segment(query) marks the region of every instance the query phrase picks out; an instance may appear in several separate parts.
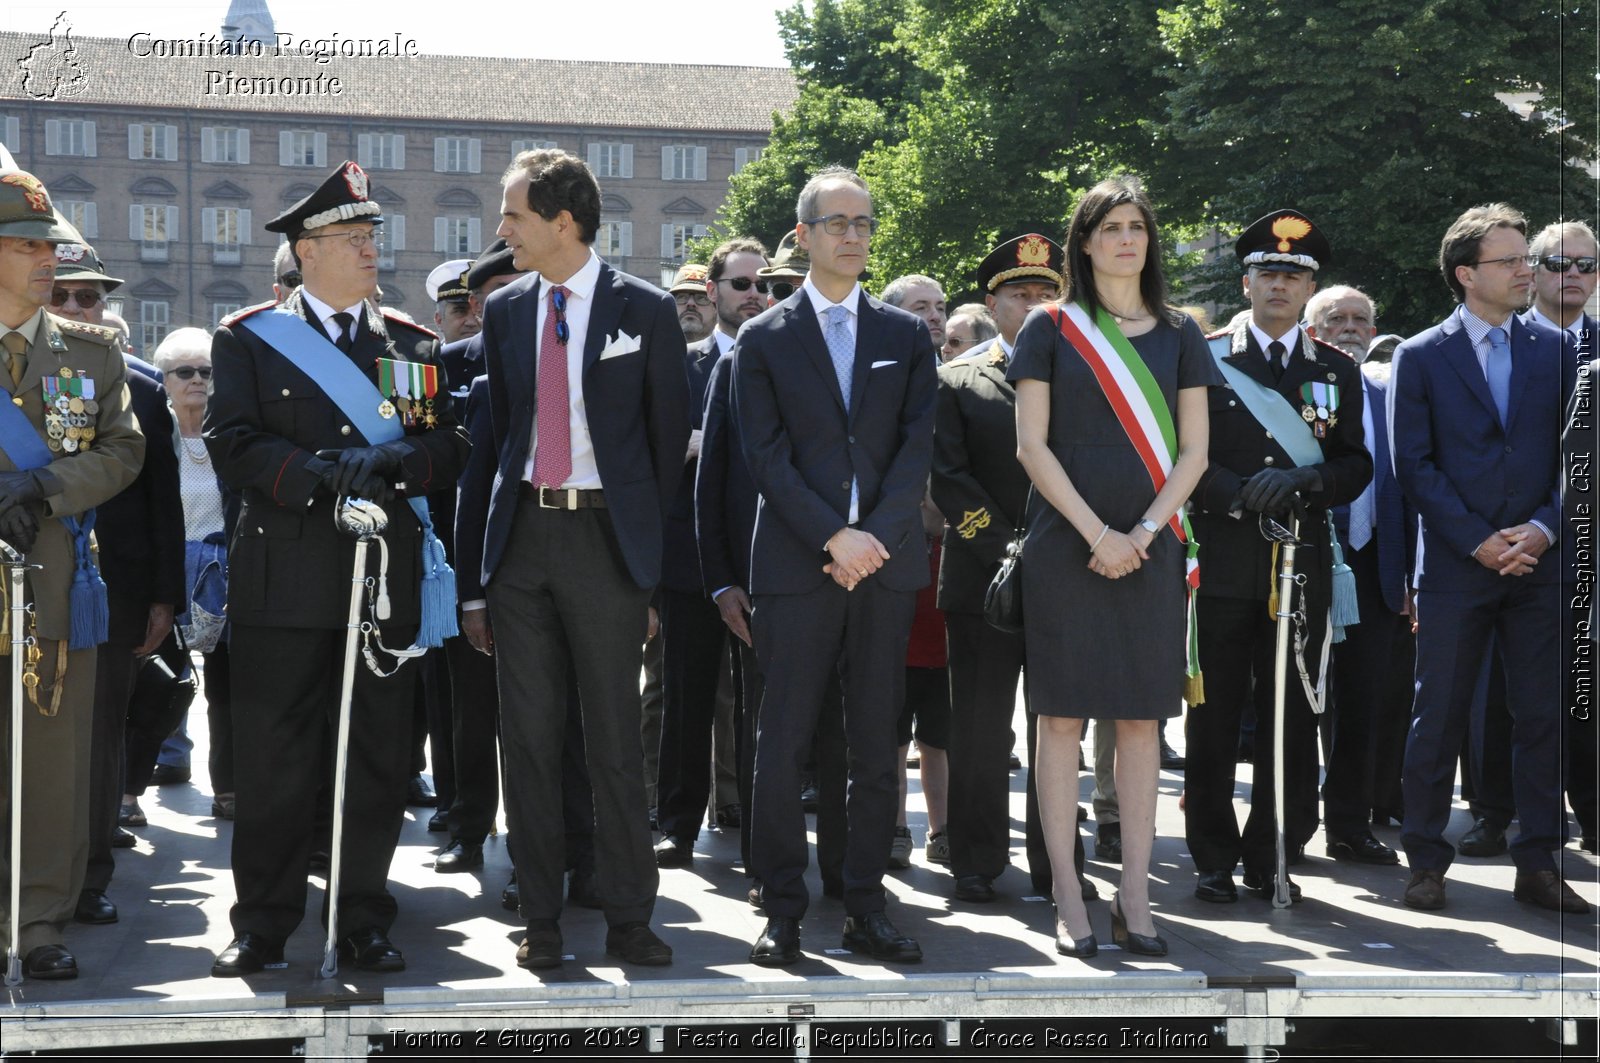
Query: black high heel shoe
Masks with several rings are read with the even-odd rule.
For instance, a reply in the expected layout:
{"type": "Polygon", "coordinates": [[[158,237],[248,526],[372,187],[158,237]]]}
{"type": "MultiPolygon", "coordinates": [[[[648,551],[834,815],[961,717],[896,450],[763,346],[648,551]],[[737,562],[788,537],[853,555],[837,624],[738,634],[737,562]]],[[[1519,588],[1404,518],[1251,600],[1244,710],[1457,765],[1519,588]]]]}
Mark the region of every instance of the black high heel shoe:
{"type": "Polygon", "coordinates": [[[1072,958],[1085,959],[1095,956],[1098,951],[1098,944],[1095,936],[1092,932],[1086,937],[1079,939],[1072,939],[1064,929],[1058,931],[1055,944],[1056,950],[1060,955],[1072,958]]]}
{"type": "Polygon", "coordinates": [[[1128,928],[1121,909],[1119,892],[1113,899],[1110,909],[1113,942],[1132,954],[1151,956],[1165,956],[1168,952],[1167,942],[1158,935],[1144,935],[1131,932],[1128,928]]]}

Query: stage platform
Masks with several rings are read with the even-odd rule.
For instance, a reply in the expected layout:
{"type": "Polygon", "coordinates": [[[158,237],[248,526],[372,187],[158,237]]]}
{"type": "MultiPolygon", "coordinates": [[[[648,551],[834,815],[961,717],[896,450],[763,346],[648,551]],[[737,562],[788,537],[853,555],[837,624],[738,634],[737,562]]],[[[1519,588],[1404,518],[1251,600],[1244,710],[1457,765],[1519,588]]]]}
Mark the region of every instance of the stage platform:
{"type": "MultiPolygon", "coordinates": [[[[1449,909],[1425,914],[1402,906],[1405,870],[1336,863],[1323,857],[1320,833],[1293,874],[1306,900],[1283,911],[1244,892],[1235,906],[1196,901],[1178,801],[1184,773],[1162,772],[1152,894],[1157,923],[1172,950],[1162,961],[1130,956],[1110,946],[1108,906],[1120,868],[1090,859],[1088,869],[1103,898],[1089,907],[1102,952],[1090,962],[1056,957],[1050,904],[1031,894],[1021,851],[1023,772],[1012,772],[1013,860],[993,905],[958,905],[947,870],[924,861],[925,823],[915,769],[911,774],[914,867],[887,875],[891,917],[924,948],[924,964],[887,967],[840,949],[841,902],[817,899],[803,924],[804,961],[780,972],[751,965],[747,954],[765,919],[747,903],[736,832],[703,832],[692,869],[663,870],[654,926],[676,952],[669,968],[625,968],[604,954],[601,913],[572,907],[562,921],[569,957],[562,968],[536,977],[513,963],[521,926],[498,900],[510,868],[503,837],[490,838],[483,872],[440,875],[430,865],[443,836],[426,832],[427,809],[411,809],[390,874],[401,912],[391,936],[409,963],[404,973],[369,976],[347,966],[332,980],[320,980],[322,875],[309,880],[306,921],[287,945],[288,968],[235,981],[210,978],[212,956],[229,941],[231,823],[212,818],[204,773],[206,718],[198,702],[188,728],[196,742],[194,782],[150,789],[137,848],[119,851],[111,895],[121,922],[67,932],[83,975],[71,982],[27,982],[5,992],[0,1039],[6,1054],[168,1046],[164,1054],[217,1049],[349,1059],[369,1054],[718,1055],[1019,1055],[1091,1058],[1337,1054],[1341,1043],[1369,1058],[1460,1053],[1417,1034],[1431,1018],[1458,1038],[1523,1032],[1510,1055],[1593,1055],[1600,982],[1600,916],[1563,916],[1513,901],[1510,859],[1459,860],[1449,875],[1449,909]]],[[[1560,854],[1566,876],[1591,905],[1600,903],[1600,864],[1571,844],[1560,854]]],[[[1457,807],[1452,838],[1471,825],[1464,807],[1457,807]]],[[[1239,798],[1249,793],[1250,765],[1240,764],[1239,798]]],[[[1396,829],[1378,837],[1397,847],[1396,829]]],[[[1496,1054],[1485,1039],[1478,1059],[1496,1054]]]]}

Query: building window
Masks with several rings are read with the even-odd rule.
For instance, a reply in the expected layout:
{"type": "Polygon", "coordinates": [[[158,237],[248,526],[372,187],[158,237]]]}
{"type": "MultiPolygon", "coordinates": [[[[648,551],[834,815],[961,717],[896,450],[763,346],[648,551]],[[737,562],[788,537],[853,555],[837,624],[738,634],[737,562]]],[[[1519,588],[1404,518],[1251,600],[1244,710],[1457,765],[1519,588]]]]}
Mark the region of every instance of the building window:
{"type": "Polygon", "coordinates": [[[520,139],[511,141],[511,153],[513,158],[525,151],[544,150],[552,150],[558,147],[557,143],[552,140],[526,139],[520,139]]]}
{"type": "Polygon", "coordinates": [[[0,116],[0,142],[12,151],[13,156],[21,152],[20,139],[20,123],[18,117],[6,116],[0,116]]]}
{"type": "Polygon", "coordinates": [[[85,239],[92,241],[98,237],[97,210],[96,204],[88,201],[54,199],[53,203],[60,212],[85,239]]]}
{"type": "Polygon", "coordinates": [[[661,225],[662,260],[682,261],[686,258],[688,241],[705,237],[709,234],[708,226],[703,224],[678,224],[669,223],[661,225]]]}
{"type": "Polygon", "coordinates": [[[706,181],[706,149],[702,147],[677,145],[662,147],[662,179],[677,181],[706,181]]]}
{"type": "Polygon", "coordinates": [[[249,165],[250,160],[250,139],[248,130],[244,128],[220,127],[201,127],[201,161],[207,163],[249,165]]]}
{"type": "Polygon", "coordinates": [[[595,247],[596,253],[605,258],[625,258],[632,255],[632,221],[602,221],[597,232],[595,247]]]}
{"type": "Polygon", "coordinates": [[[131,123],[128,127],[128,158],[135,160],[143,159],[165,161],[175,161],[177,157],[177,129],[176,125],[131,123]]]}
{"type": "Polygon", "coordinates": [[[378,254],[378,266],[381,271],[393,271],[396,267],[395,252],[405,250],[405,216],[386,214],[384,224],[377,227],[374,232],[374,241],[378,254]]]}
{"type": "Polygon", "coordinates": [[[598,178],[617,178],[628,179],[633,177],[633,145],[621,143],[594,143],[589,145],[587,161],[590,168],[598,178]]]}
{"type": "Polygon", "coordinates": [[[327,153],[327,133],[304,131],[279,131],[279,145],[280,165],[285,166],[321,168],[326,165],[325,161],[327,153]]]}
{"type": "Polygon", "coordinates": [[[481,219],[466,217],[439,217],[435,219],[434,251],[452,255],[476,255],[481,249],[481,219]]]}
{"type": "Polygon", "coordinates": [[[755,148],[736,148],[734,152],[734,161],[733,172],[737,173],[750,163],[760,158],[763,152],[761,147],[755,148]]]}
{"type": "Polygon", "coordinates": [[[479,173],[481,169],[481,142],[480,138],[456,137],[437,137],[434,141],[434,171],[446,173],[479,173]]]}
{"type": "Polygon", "coordinates": [[[358,134],[358,163],[365,169],[403,170],[405,166],[405,137],[401,134],[358,134]]]}
{"type": "Polygon", "coordinates": [[[92,121],[60,119],[47,119],[45,123],[46,135],[46,155],[59,155],[93,157],[97,156],[95,131],[96,123],[92,121]]]}
{"type": "Polygon", "coordinates": [[[168,205],[152,205],[132,204],[129,209],[129,238],[139,245],[141,261],[167,261],[169,243],[177,238],[177,207],[168,205]]]}
{"type": "Polygon", "coordinates": [[[211,319],[213,325],[220,322],[225,318],[239,311],[242,307],[241,303],[227,302],[212,302],[211,319]]]}
{"type": "Polygon", "coordinates": [[[241,260],[241,246],[251,242],[250,231],[251,212],[248,208],[226,207],[214,208],[202,208],[202,239],[213,246],[212,261],[217,264],[239,264],[241,260]]]}
{"type": "Polygon", "coordinates": [[[147,357],[152,353],[168,333],[170,326],[170,303],[162,300],[140,300],[139,305],[139,319],[141,346],[140,354],[147,357]]]}

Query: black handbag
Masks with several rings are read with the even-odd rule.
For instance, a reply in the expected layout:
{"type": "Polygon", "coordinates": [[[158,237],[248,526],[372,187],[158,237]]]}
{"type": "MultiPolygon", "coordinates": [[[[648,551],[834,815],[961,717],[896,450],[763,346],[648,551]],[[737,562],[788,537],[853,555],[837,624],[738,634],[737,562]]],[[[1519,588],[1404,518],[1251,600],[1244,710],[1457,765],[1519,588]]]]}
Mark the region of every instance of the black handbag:
{"type": "Polygon", "coordinates": [[[1021,576],[1027,507],[1031,502],[1033,491],[1031,487],[1012,540],[1007,546],[1005,556],[985,593],[983,610],[986,621],[993,627],[1003,632],[1017,634],[1023,630],[1023,609],[1021,576]]]}

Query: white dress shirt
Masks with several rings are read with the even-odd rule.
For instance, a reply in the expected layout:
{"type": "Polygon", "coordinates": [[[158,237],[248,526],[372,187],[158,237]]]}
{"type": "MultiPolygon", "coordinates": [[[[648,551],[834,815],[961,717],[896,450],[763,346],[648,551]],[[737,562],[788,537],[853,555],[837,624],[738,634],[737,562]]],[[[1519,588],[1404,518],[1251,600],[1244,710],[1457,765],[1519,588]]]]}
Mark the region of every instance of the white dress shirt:
{"type": "MultiPolygon", "coordinates": [[[[571,454],[571,473],[560,487],[589,490],[602,488],[587,420],[582,381],[583,361],[589,323],[602,262],[591,250],[587,262],[561,285],[568,289],[565,318],[569,331],[567,346],[568,408],[571,454]]],[[[535,327],[536,341],[534,371],[537,378],[538,346],[542,341],[546,319],[550,311],[550,282],[541,277],[539,281],[539,302],[535,327]]],[[[534,473],[535,452],[538,442],[537,407],[535,402],[535,416],[523,478],[531,483],[534,473]]]]}
{"type": "Polygon", "coordinates": [[[341,310],[335,308],[315,296],[302,286],[301,291],[303,301],[316,317],[318,322],[332,341],[338,343],[339,324],[333,320],[335,314],[341,312],[349,314],[353,320],[349,328],[348,336],[353,342],[366,304],[364,300],[341,310]]]}
{"type": "Polygon", "coordinates": [[[1249,329],[1256,340],[1262,353],[1270,361],[1269,345],[1274,341],[1283,343],[1285,348],[1284,361],[1280,363],[1280,367],[1286,367],[1288,359],[1294,354],[1299,338],[1299,324],[1294,325],[1280,337],[1271,337],[1266,333],[1252,320],[1249,324],[1249,329]]]}

